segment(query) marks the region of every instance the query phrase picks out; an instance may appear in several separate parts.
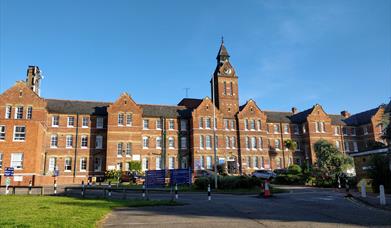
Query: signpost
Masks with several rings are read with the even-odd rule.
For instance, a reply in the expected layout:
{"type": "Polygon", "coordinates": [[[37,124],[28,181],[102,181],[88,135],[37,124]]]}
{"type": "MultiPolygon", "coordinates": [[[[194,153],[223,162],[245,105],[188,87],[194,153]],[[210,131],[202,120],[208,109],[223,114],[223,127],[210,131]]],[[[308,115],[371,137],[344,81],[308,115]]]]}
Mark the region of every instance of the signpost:
{"type": "Polygon", "coordinates": [[[165,185],[165,181],[166,171],[164,170],[149,170],[151,171],[146,171],[146,187],[164,187],[165,185]]]}
{"type": "Polygon", "coordinates": [[[13,176],[14,174],[14,168],[12,167],[6,167],[4,172],[4,176],[9,177],[13,176]]]}
{"type": "Polygon", "coordinates": [[[7,195],[9,192],[9,186],[11,182],[10,177],[14,175],[14,168],[12,167],[6,167],[4,172],[4,176],[7,177],[6,180],[6,190],[5,194],[7,195]]]}
{"type": "Polygon", "coordinates": [[[174,169],[170,170],[170,184],[173,185],[187,184],[191,185],[191,180],[192,182],[191,176],[191,172],[190,168],[188,169],[174,169]]]}

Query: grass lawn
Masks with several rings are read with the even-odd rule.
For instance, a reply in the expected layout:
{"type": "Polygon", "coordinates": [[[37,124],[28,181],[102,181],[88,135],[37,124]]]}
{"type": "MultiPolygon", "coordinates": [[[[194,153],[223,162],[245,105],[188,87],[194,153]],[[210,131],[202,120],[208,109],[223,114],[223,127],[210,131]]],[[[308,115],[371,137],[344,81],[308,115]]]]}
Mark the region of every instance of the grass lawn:
{"type": "Polygon", "coordinates": [[[160,201],[152,200],[148,201],[140,200],[130,200],[124,201],[85,199],[81,199],[66,197],[42,196],[6,196],[2,195],[0,198],[0,227],[95,227],[96,223],[100,220],[115,207],[134,207],[149,206],[172,205],[177,205],[179,204],[171,201],[160,201]]]}

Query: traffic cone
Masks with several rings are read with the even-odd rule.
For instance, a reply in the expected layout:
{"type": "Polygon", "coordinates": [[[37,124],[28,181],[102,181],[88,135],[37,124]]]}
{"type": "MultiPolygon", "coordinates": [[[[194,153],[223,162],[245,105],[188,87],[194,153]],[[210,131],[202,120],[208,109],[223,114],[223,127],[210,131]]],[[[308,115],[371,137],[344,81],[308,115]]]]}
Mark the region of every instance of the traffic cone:
{"type": "Polygon", "coordinates": [[[264,197],[266,198],[271,196],[271,194],[269,186],[269,180],[265,180],[264,191],[264,197]]]}

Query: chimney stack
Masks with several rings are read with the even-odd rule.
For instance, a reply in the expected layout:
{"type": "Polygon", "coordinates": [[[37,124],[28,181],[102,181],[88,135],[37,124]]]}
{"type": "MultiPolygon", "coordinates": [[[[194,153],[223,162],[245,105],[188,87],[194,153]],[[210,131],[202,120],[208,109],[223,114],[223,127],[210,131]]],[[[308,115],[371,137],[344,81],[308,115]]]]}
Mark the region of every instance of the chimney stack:
{"type": "Polygon", "coordinates": [[[42,79],[41,72],[38,66],[29,66],[27,70],[26,83],[27,86],[37,94],[40,96],[40,80],[42,79]]]}
{"type": "Polygon", "coordinates": [[[345,110],[343,111],[341,111],[341,115],[345,118],[347,118],[351,116],[349,112],[345,110]]]}
{"type": "Polygon", "coordinates": [[[298,111],[299,110],[295,107],[292,107],[291,112],[292,110],[292,114],[296,114],[298,111]]]}

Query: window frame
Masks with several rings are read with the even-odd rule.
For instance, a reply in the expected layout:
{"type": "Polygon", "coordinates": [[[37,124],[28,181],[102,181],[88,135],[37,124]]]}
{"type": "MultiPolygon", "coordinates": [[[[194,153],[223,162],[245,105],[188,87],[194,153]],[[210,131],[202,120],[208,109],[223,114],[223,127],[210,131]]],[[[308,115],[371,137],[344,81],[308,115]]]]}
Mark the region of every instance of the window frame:
{"type": "Polygon", "coordinates": [[[13,137],[13,141],[16,142],[25,142],[26,140],[27,130],[25,125],[15,125],[14,128],[13,137]],[[24,128],[24,132],[22,133],[23,132],[19,132],[17,133],[16,130],[17,128],[24,128]],[[16,134],[19,134],[19,135],[23,134],[23,139],[18,139],[22,137],[20,135],[17,140],[16,135],[16,134]]]}
{"type": "Polygon", "coordinates": [[[52,134],[50,138],[50,148],[58,148],[58,135],[56,134],[52,134]]]}
{"type": "Polygon", "coordinates": [[[70,128],[74,128],[75,126],[75,117],[73,116],[68,116],[67,119],[67,127],[70,128]],[[72,125],[70,124],[72,121],[72,125]]]}
{"type": "Polygon", "coordinates": [[[71,172],[72,170],[72,158],[70,157],[66,157],[64,160],[64,172],[71,172]],[[69,164],[66,163],[70,162],[69,163],[69,164]],[[66,168],[69,167],[69,169],[66,168]]]}
{"type": "Polygon", "coordinates": [[[27,109],[26,115],[26,119],[27,119],[31,120],[32,118],[33,107],[32,106],[28,106],[27,109]]]}
{"type": "Polygon", "coordinates": [[[96,135],[95,140],[95,149],[103,149],[103,136],[101,135],[96,135]]]}
{"type": "Polygon", "coordinates": [[[82,172],[86,172],[88,167],[87,161],[87,157],[81,157],[79,161],[79,171],[82,172]],[[84,164],[82,163],[85,163],[85,169],[83,169],[84,164]]]}
{"type": "Polygon", "coordinates": [[[24,155],[22,152],[14,152],[16,153],[11,153],[10,166],[11,167],[12,167],[16,170],[21,170],[23,169],[23,165],[24,155]],[[15,162],[14,157],[15,155],[19,155],[19,154],[21,155],[21,159],[20,160],[16,160],[15,162]],[[20,162],[20,167],[16,167],[12,164],[16,162],[20,162]]]}
{"type": "Polygon", "coordinates": [[[5,141],[6,139],[6,126],[4,125],[0,125],[0,141],[5,141]]]}
{"type": "Polygon", "coordinates": [[[82,134],[81,139],[80,143],[81,141],[80,145],[82,149],[87,149],[88,147],[88,135],[83,135],[82,134]],[[84,144],[83,140],[85,140],[86,145],[82,145],[84,144]]]}

